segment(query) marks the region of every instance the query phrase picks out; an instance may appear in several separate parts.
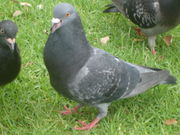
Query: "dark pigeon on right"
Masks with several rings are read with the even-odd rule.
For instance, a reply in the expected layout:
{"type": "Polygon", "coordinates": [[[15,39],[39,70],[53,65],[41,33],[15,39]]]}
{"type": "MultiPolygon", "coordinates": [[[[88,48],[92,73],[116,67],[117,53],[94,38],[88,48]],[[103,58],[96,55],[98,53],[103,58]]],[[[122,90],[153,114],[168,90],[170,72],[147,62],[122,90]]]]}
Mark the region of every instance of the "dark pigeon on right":
{"type": "Polygon", "coordinates": [[[81,121],[82,127],[77,127],[74,129],[81,130],[88,130],[94,127],[102,118],[106,116],[108,111],[108,107],[113,101],[131,97],[139,94],[144,92],[150,88],[160,84],[176,84],[176,78],[170,75],[168,71],[160,69],[145,67],[131,64],[113,56],[107,52],[100,49],[94,47],[90,45],[86,38],[80,18],[78,14],[73,6],[67,3],[62,3],[55,6],[54,11],[54,16],[52,20],[53,26],[52,24],[51,32],[46,43],[44,50],[44,61],[49,73],[50,81],[55,90],[64,96],[79,103],[79,105],[72,109],[65,107],[63,114],[70,114],[73,112],[77,111],[78,108],[82,106],[87,105],[95,107],[99,110],[99,113],[95,119],[89,124],[81,121]]]}
{"type": "Polygon", "coordinates": [[[144,34],[148,37],[148,44],[152,54],[156,54],[155,48],[156,42],[155,44],[156,36],[156,35],[160,34],[169,30],[180,24],[180,0],[112,0],[113,4],[107,5],[108,8],[103,11],[107,13],[112,12],[120,12],[128,18],[135,24],[139,26],[144,34]]]}

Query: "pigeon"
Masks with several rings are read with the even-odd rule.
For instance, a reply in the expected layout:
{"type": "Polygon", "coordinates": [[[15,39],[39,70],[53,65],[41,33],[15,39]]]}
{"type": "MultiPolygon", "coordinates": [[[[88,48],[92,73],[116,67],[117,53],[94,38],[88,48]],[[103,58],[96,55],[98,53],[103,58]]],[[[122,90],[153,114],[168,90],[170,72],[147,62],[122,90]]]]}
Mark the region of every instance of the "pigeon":
{"type": "Polygon", "coordinates": [[[15,79],[19,73],[20,72],[21,60],[18,47],[16,43],[15,37],[16,39],[16,33],[18,32],[18,28],[16,24],[10,20],[4,20],[0,22],[0,86],[3,86],[9,83],[15,79]]]}
{"type": "Polygon", "coordinates": [[[107,5],[108,8],[104,10],[105,13],[114,12],[119,12],[126,16],[128,18],[135,24],[139,26],[144,34],[148,37],[148,44],[151,51],[155,56],[156,52],[155,48],[156,44],[155,39],[156,41],[156,35],[160,34],[169,30],[173,28],[179,24],[180,22],[180,0],[112,0],[113,4],[111,4],[107,5]]]}
{"type": "Polygon", "coordinates": [[[63,114],[70,114],[76,112],[81,106],[88,105],[96,108],[99,110],[99,114],[97,116],[93,121],[88,124],[82,121],[79,121],[82,127],[75,127],[76,130],[89,130],[94,127],[101,119],[107,115],[108,110],[108,106],[114,101],[134,96],[144,92],[148,89],[159,84],[176,84],[176,78],[170,75],[168,71],[160,69],[145,67],[132,64],[124,61],[118,58],[113,56],[109,53],[102,50],[94,47],[89,44],[86,38],[80,18],[77,12],[73,6],[67,3],[60,3],[55,6],[52,21],[51,33],[50,33],[44,48],[44,62],[49,74],[51,84],[54,89],[65,97],[75,101],[79,104],[75,107],[71,109],[65,106],[65,111],[60,112],[63,114]]]}

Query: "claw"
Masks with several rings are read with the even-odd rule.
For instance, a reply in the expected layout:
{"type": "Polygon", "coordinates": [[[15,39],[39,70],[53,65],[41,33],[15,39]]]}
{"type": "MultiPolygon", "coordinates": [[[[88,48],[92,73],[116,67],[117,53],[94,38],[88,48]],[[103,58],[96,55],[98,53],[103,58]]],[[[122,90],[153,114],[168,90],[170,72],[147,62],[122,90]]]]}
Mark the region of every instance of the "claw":
{"type": "Polygon", "coordinates": [[[73,129],[78,130],[89,130],[95,127],[96,125],[100,120],[101,119],[97,118],[96,119],[91,122],[92,123],[86,124],[86,123],[82,121],[77,121],[83,126],[81,127],[76,127],[73,129]]]}
{"type": "Polygon", "coordinates": [[[77,111],[80,107],[80,105],[79,105],[75,106],[75,107],[71,109],[66,106],[64,106],[65,111],[61,111],[60,114],[65,115],[67,115],[77,112],[77,111]]]}

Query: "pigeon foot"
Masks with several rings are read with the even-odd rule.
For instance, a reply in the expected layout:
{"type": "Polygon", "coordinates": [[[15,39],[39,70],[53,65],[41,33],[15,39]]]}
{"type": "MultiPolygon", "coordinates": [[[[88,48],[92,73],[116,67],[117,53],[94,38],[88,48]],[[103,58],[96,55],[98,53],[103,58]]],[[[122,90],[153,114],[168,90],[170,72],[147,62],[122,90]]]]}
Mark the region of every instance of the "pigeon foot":
{"type": "Polygon", "coordinates": [[[73,129],[78,130],[89,130],[95,127],[96,125],[100,120],[101,119],[97,118],[95,119],[91,122],[92,123],[87,124],[84,122],[79,120],[78,122],[83,126],[81,127],[76,127],[73,129]]]}
{"type": "Polygon", "coordinates": [[[156,51],[154,47],[151,51],[153,55],[156,55],[156,51]]]}
{"type": "Polygon", "coordinates": [[[82,106],[78,105],[73,108],[71,108],[71,109],[66,106],[64,106],[65,111],[61,111],[60,114],[65,115],[67,115],[72,114],[77,112],[77,110],[82,106]]]}

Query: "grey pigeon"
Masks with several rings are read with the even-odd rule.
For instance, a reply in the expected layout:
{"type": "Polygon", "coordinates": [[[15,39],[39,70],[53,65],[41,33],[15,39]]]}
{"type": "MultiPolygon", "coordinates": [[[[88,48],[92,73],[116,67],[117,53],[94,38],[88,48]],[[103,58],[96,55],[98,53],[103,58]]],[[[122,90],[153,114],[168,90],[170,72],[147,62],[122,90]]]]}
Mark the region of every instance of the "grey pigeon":
{"type": "Polygon", "coordinates": [[[18,28],[16,24],[13,22],[9,20],[4,20],[0,22],[0,86],[3,86],[8,83],[12,81],[16,78],[20,71],[21,61],[21,60],[18,47],[16,43],[15,37],[16,39],[16,33],[18,32],[18,28]]]}
{"type": "Polygon", "coordinates": [[[112,0],[113,4],[107,5],[108,8],[103,12],[120,12],[126,16],[128,18],[135,24],[139,26],[144,34],[148,37],[148,41],[149,47],[154,55],[156,53],[155,48],[156,42],[155,44],[156,36],[156,35],[160,34],[169,30],[173,28],[179,24],[180,22],[180,0],[112,0]]]}
{"type": "Polygon", "coordinates": [[[66,3],[62,3],[55,6],[54,11],[54,17],[52,20],[53,25],[49,36],[44,49],[44,61],[48,71],[50,78],[50,82],[54,89],[61,94],[66,97],[79,103],[79,105],[72,109],[65,108],[64,114],[69,114],[75,112],[80,107],[84,105],[89,105],[95,107],[99,109],[99,113],[95,119],[90,124],[80,121],[83,126],[74,128],[77,130],[86,130],[90,129],[95,126],[97,122],[107,115],[108,107],[113,101],[130,97],[137,95],[145,91],[150,88],[159,84],[175,84],[176,82],[175,77],[171,76],[168,71],[159,69],[140,66],[128,63],[115,57],[108,53],[104,51],[97,48],[91,46],[88,42],[86,38],[80,18],[74,7],[71,5],[66,3]]]}

